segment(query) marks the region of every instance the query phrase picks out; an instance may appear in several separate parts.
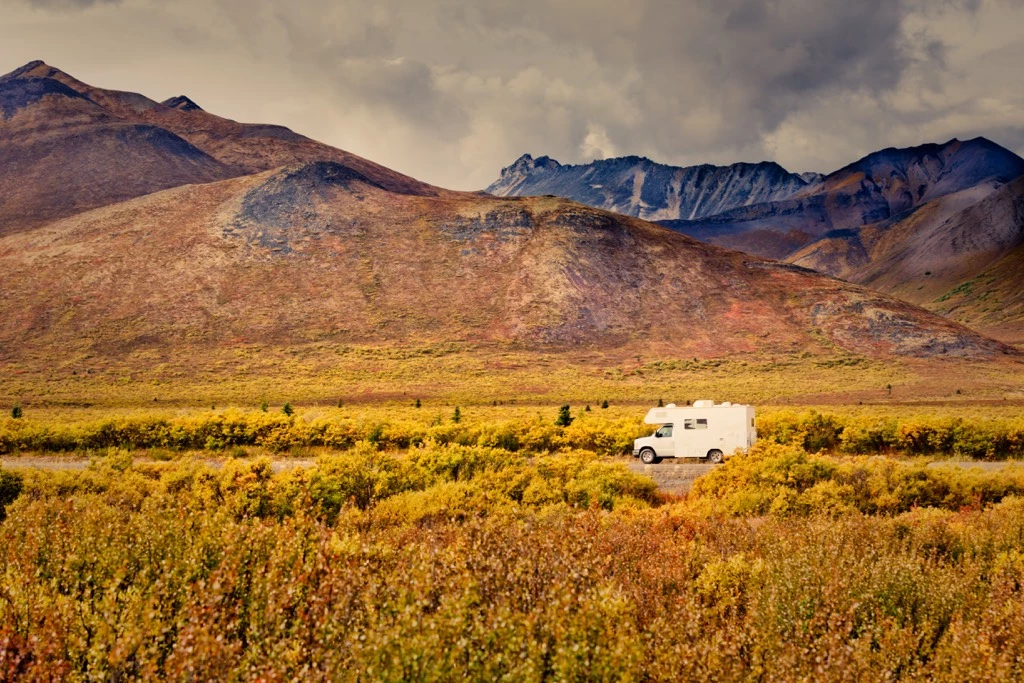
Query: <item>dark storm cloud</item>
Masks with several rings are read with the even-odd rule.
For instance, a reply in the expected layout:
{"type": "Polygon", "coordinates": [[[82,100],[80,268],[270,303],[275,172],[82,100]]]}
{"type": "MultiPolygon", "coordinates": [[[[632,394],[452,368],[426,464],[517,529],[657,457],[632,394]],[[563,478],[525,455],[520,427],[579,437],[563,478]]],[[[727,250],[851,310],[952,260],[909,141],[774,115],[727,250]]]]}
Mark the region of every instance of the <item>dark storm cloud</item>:
{"type": "Polygon", "coordinates": [[[1024,20],[1024,2],[1016,0],[694,0],[688,2],[599,0],[379,0],[369,3],[346,0],[184,0],[168,5],[151,0],[125,0],[120,6],[76,0],[33,0],[32,27],[0,32],[0,56],[17,66],[17,40],[61,40],[55,51],[115,62],[125,59],[124,36],[138,36],[133,68],[162,74],[178,90],[201,91],[204,105],[237,118],[268,118],[431,181],[467,189],[482,187],[520,153],[549,154],[567,163],[616,154],[642,154],[671,163],[727,162],[773,158],[796,170],[830,170],[879,147],[988,132],[1011,147],[1020,140],[1023,41],[1011,28],[1024,20]],[[94,22],[82,31],[82,20],[64,22],[63,34],[40,24],[40,14],[67,15],[70,8],[90,9],[73,14],[94,22]],[[175,37],[198,29],[186,55],[175,37]]]}

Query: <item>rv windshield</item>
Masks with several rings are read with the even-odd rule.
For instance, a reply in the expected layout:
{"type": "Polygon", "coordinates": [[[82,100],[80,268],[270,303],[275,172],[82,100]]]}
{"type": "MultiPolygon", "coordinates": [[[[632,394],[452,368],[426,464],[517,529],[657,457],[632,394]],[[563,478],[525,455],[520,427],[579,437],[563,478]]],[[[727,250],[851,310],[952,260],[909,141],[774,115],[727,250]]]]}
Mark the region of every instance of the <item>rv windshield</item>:
{"type": "Polygon", "coordinates": [[[655,432],[655,436],[660,437],[672,437],[673,425],[664,425],[655,432]]]}

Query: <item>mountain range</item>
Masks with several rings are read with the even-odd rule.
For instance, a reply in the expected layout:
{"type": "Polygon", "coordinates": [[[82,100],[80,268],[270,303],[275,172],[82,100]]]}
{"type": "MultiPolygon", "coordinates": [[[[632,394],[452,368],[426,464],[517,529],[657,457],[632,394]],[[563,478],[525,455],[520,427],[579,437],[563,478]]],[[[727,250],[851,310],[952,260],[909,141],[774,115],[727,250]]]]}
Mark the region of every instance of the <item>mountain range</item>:
{"type": "Polygon", "coordinates": [[[563,165],[548,157],[534,158],[526,154],[501,172],[499,179],[485,191],[500,197],[550,194],[567,197],[588,205],[653,221],[676,219],[694,220],[716,215],[734,208],[788,198],[821,178],[814,174],[797,175],[788,172],[776,163],[736,164],[725,167],[706,165],[687,167],[666,166],[641,157],[626,157],[603,160],[584,165],[563,165]]]}
{"type": "Polygon", "coordinates": [[[709,243],[804,266],[904,298],[1013,342],[1024,341],[1024,308],[1017,293],[1024,290],[1024,271],[1020,253],[1024,238],[1019,177],[1024,173],[1024,159],[984,138],[899,149],[890,148],[869,155],[826,176],[797,175],[769,162],[718,167],[702,166],[674,168],[634,157],[603,160],[580,166],[563,166],[552,160],[521,157],[487,190],[497,195],[558,194],[592,205],[636,215],[645,213],[667,227],[709,243]],[[678,177],[699,179],[679,193],[678,177]]]}
{"type": "MultiPolygon", "coordinates": [[[[856,354],[872,358],[1016,358],[1014,349],[904,301],[792,264],[781,263],[707,244],[653,223],[557,197],[502,197],[440,189],[277,126],[241,124],[206,112],[185,95],[158,102],[141,95],[91,87],[40,61],[0,77],[0,268],[9,284],[0,298],[0,364],[10,368],[67,357],[116,357],[143,352],[156,359],[189,359],[207,349],[255,345],[283,348],[308,343],[406,344],[453,340],[546,352],[582,348],[643,350],[671,357],[715,357],[739,353],[856,354]]],[[[716,203],[735,194],[725,178],[716,203]]],[[[787,175],[794,188],[819,182],[787,175]]],[[[776,171],[749,169],[751,178],[776,171]]]]}

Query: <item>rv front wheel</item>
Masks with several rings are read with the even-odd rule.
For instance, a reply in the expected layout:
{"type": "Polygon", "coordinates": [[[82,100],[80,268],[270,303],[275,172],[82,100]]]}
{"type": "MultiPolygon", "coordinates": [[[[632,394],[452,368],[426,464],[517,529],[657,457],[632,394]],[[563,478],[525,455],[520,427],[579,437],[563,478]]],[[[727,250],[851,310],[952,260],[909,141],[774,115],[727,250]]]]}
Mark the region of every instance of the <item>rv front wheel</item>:
{"type": "Polygon", "coordinates": [[[656,455],[652,448],[645,448],[640,452],[639,456],[641,461],[645,464],[656,464],[661,460],[656,455]]]}
{"type": "Polygon", "coordinates": [[[708,461],[712,463],[722,463],[724,458],[723,457],[723,451],[716,449],[714,449],[708,452],[707,457],[708,461]]]}

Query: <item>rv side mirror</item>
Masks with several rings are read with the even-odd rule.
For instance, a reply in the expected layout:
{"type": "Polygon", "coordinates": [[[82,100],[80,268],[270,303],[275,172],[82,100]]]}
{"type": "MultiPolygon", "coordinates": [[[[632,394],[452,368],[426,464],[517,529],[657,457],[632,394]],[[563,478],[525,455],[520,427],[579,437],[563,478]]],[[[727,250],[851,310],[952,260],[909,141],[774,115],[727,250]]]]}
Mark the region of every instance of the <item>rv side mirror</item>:
{"type": "Polygon", "coordinates": [[[661,438],[662,435],[659,430],[654,433],[655,438],[661,438]]]}

